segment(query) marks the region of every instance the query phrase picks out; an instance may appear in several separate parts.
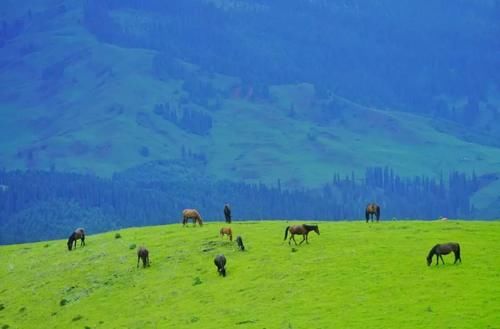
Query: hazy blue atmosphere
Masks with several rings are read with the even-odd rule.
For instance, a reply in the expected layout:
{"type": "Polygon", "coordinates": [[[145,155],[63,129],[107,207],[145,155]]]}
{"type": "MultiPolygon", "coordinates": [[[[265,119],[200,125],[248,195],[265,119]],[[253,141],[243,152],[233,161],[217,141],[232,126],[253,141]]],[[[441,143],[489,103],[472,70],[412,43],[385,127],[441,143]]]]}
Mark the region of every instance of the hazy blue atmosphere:
{"type": "Polygon", "coordinates": [[[381,205],[382,220],[455,218],[466,219],[500,219],[500,1],[430,1],[216,0],[148,1],[126,0],[62,0],[0,1],[0,244],[66,237],[76,227],[85,226],[90,234],[122,227],[180,222],[182,208],[197,208],[206,220],[222,220],[224,202],[231,204],[235,220],[263,219],[364,220],[364,208],[369,201],[381,205]]]}

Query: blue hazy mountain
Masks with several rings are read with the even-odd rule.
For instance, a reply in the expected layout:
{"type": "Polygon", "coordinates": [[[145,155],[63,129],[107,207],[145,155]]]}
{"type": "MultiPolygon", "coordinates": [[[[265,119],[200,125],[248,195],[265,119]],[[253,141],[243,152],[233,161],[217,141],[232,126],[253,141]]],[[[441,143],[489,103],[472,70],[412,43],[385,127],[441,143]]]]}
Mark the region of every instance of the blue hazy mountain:
{"type": "Polygon", "coordinates": [[[238,183],[280,184],[280,188],[317,188],[330,181],[334,175],[356,175],[360,180],[368,168],[389,167],[403,177],[424,176],[438,179],[456,171],[476,176],[481,182],[471,195],[471,201],[477,209],[492,209],[500,196],[500,100],[500,1],[433,1],[427,4],[416,1],[345,1],[295,0],[254,1],[198,0],[169,1],[153,0],[19,1],[3,0],[0,5],[0,169],[32,169],[91,174],[108,178],[117,173],[194,180],[225,180],[238,183]]]}

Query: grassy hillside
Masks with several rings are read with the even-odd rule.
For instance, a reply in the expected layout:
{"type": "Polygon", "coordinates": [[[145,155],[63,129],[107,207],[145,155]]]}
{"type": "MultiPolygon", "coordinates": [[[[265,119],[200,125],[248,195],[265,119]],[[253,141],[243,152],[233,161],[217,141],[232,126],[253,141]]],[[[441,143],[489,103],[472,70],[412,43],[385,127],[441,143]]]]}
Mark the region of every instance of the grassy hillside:
{"type": "MultiPolygon", "coordinates": [[[[0,86],[0,137],[3,141],[0,166],[7,169],[35,168],[90,172],[107,175],[153,160],[181,160],[183,148],[206,158],[204,173],[222,179],[275,183],[278,177],[286,187],[319,185],[329,180],[333,173],[363,172],[366,167],[387,165],[404,175],[433,175],[454,170],[469,172],[475,170],[477,174],[498,172],[500,153],[498,148],[470,142],[456,137],[434,121],[421,116],[367,107],[336,96],[334,106],[310,83],[269,85],[269,98],[252,97],[254,88],[241,81],[240,77],[217,74],[185,62],[181,76],[157,76],[153,62],[160,52],[152,49],[123,47],[100,41],[83,26],[83,8],[80,1],[46,1],[44,7],[36,2],[16,3],[8,1],[3,5],[0,17],[10,24],[17,19],[23,19],[28,23],[17,34],[6,41],[0,53],[0,86]],[[189,109],[194,109],[212,117],[213,125],[208,135],[201,136],[182,129],[154,113],[155,105],[166,103],[180,114],[189,109]],[[184,84],[189,79],[214,91],[206,93],[190,90],[184,84]],[[335,119],[325,119],[325,112],[336,113],[335,119]]],[[[133,16],[125,16],[122,23],[135,28],[133,16]]]]}
{"type": "Polygon", "coordinates": [[[497,245],[500,238],[500,223],[450,221],[428,222],[411,221],[368,224],[361,222],[319,223],[321,236],[311,233],[309,245],[289,246],[283,239],[284,228],[292,222],[272,221],[232,223],[234,233],[243,237],[248,251],[237,251],[235,244],[219,237],[218,232],[223,223],[211,222],[200,228],[172,225],[120,230],[121,238],[116,240],[114,232],[87,236],[87,247],[68,252],[64,240],[0,247],[0,328],[67,328],[441,328],[500,328],[500,293],[499,276],[500,256],[497,245]],[[445,256],[446,265],[426,267],[425,258],[428,251],[436,242],[456,241],[461,242],[463,265],[452,265],[453,255],[445,256]],[[145,245],[150,249],[151,268],[136,269],[136,251],[132,245],[145,245]],[[226,279],[217,275],[212,257],[222,252],[228,258],[226,279]]]}

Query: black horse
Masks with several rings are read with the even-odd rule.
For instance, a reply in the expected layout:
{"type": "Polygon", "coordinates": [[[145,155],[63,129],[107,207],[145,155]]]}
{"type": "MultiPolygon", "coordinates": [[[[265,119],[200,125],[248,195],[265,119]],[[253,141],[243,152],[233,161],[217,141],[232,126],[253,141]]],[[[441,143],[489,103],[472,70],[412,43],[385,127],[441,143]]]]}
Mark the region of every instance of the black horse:
{"type": "Polygon", "coordinates": [[[308,243],[308,235],[310,231],[313,231],[320,235],[319,229],[317,225],[313,225],[301,224],[303,225],[288,226],[285,230],[285,235],[284,240],[288,239],[287,238],[288,233],[289,231],[291,235],[289,241],[289,245],[292,238],[295,243],[297,246],[297,243],[294,237],[295,234],[301,234],[303,237],[303,239],[300,243],[300,244],[304,242],[308,243]]]}
{"type": "Polygon", "coordinates": [[[139,266],[139,261],[142,259],[144,269],[146,266],[150,266],[149,255],[149,250],[144,247],[139,247],[138,251],[137,252],[137,269],[139,266]]]}
{"type": "Polygon", "coordinates": [[[67,242],[68,250],[72,250],[74,244],[75,250],[76,248],[76,241],[79,239],[81,239],[81,246],[85,246],[85,232],[83,228],[77,228],[69,237],[67,242]]]}
{"type": "Polygon", "coordinates": [[[366,223],[368,223],[370,218],[373,223],[373,216],[377,217],[376,218],[377,223],[378,222],[380,218],[380,207],[375,203],[371,203],[369,204],[368,204],[365,210],[365,213],[366,223]]]}
{"type": "Polygon", "coordinates": [[[236,240],[238,247],[241,251],[244,251],[245,249],[241,236],[237,236],[236,240]]]}
{"type": "Polygon", "coordinates": [[[231,223],[231,210],[229,206],[229,204],[225,204],[224,208],[224,212],[225,220],[227,223],[231,223]]]}
{"type": "Polygon", "coordinates": [[[226,268],[225,270],[226,259],[224,255],[222,253],[221,255],[217,255],[214,259],[214,263],[217,267],[218,273],[224,277],[226,276],[226,268]]]}
{"type": "Polygon", "coordinates": [[[454,264],[459,260],[462,262],[460,254],[460,246],[458,243],[452,242],[448,242],[450,243],[442,244],[436,244],[430,251],[426,259],[427,261],[428,266],[430,266],[431,265],[433,256],[436,255],[436,261],[437,259],[436,265],[440,264],[439,263],[439,259],[440,257],[442,262],[444,265],[444,261],[442,256],[443,254],[445,255],[454,252],[455,259],[454,264]]]}

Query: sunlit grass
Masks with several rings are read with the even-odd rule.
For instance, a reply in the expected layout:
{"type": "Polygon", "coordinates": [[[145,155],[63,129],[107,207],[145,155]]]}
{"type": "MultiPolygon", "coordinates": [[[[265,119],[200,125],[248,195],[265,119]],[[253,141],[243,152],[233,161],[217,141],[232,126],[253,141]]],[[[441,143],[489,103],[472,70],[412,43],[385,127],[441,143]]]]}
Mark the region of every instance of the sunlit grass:
{"type": "Polygon", "coordinates": [[[243,236],[247,251],[239,252],[235,243],[219,237],[218,232],[223,223],[208,223],[201,228],[175,225],[125,229],[120,231],[121,238],[115,238],[115,232],[87,236],[87,247],[68,252],[64,240],[0,247],[0,328],[100,328],[463,328],[499,328],[500,284],[499,222],[422,222],[414,221],[367,224],[360,222],[319,222],[321,236],[311,233],[310,244],[298,246],[282,241],[287,222],[270,221],[232,223],[234,234],[243,236]],[[425,255],[436,242],[457,241],[461,244],[463,264],[453,266],[453,256],[445,256],[446,265],[426,267],[425,255]],[[150,249],[151,267],[136,269],[136,249],[130,249],[135,245],[146,245],[150,249]],[[226,278],[218,277],[212,258],[219,253],[225,254],[228,261],[226,278]]]}

